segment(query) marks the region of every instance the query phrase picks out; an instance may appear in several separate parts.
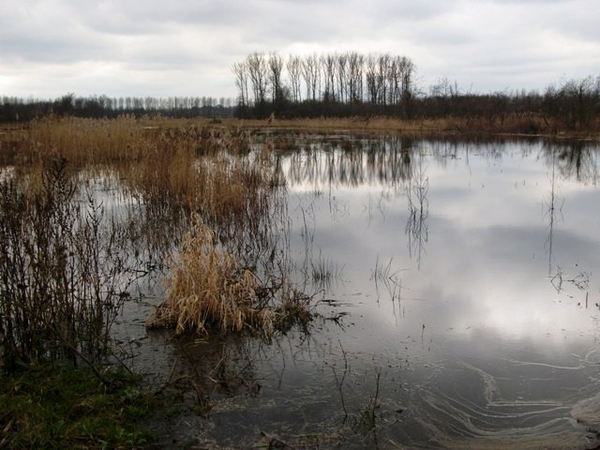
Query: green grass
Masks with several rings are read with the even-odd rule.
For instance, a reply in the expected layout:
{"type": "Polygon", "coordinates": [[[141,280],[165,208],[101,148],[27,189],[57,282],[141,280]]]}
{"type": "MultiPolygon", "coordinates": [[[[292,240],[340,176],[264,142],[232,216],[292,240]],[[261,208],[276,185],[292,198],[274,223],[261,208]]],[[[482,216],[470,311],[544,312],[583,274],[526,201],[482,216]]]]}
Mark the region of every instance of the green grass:
{"type": "Polygon", "coordinates": [[[151,415],[155,400],[142,387],[141,378],[123,370],[110,369],[103,374],[108,384],[102,382],[90,372],[85,369],[37,367],[0,378],[0,448],[82,448],[86,449],[107,448],[139,448],[152,441],[154,436],[139,423],[151,415]]]}

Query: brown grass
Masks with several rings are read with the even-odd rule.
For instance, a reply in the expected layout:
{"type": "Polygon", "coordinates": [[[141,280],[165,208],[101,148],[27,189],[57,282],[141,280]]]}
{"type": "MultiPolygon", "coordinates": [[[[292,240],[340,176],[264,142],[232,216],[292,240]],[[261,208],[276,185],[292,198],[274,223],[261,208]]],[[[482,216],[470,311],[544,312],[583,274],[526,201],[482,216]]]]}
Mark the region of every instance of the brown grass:
{"type": "Polygon", "coordinates": [[[81,119],[69,117],[63,118],[47,118],[32,122],[29,126],[29,149],[28,153],[32,163],[36,163],[38,158],[42,158],[48,155],[66,158],[73,165],[77,167],[90,165],[124,163],[129,162],[137,157],[137,145],[140,141],[143,130],[137,126],[134,117],[123,116],[116,120],[81,119]]]}
{"type": "MultiPolygon", "coordinates": [[[[365,117],[302,119],[284,119],[276,118],[269,123],[267,120],[243,119],[222,119],[219,126],[238,130],[261,131],[278,129],[323,132],[373,133],[390,132],[411,136],[433,137],[454,136],[469,136],[475,134],[498,135],[540,135],[548,137],[569,138],[578,138],[582,137],[600,139],[597,131],[600,127],[599,119],[595,121],[590,130],[575,131],[566,129],[561,122],[538,113],[512,113],[508,114],[495,114],[466,117],[456,117],[450,116],[433,119],[424,119],[404,120],[392,117],[380,116],[365,117]]],[[[161,119],[154,124],[161,127],[172,127],[182,123],[179,119],[161,119]]],[[[188,119],[185,126],[206,126],[210,123],[208,119],[188,119]]],[[[146,124],[154,123],[149,119],[146,124]]]]}
{"type": "Polygon", "coordinates": [[[118,169],[124,182],[132,192],[146,203],[154,204],[159,203],[171,208],[180,208],[189,212],[199,212],[210,226],[217,229],[219,235],[234,227],[251,227],[263,218],[267,212],[273,177],[268,158],[257,160],[245,156],[249,145],[246,136],[226,129],[204,129],[196,127],[156,130],[141,144],[145,149],[139,163],[120,165],[118,169]]]}
{"type": "Polygon", "coordinates": [[[182,250],[173,263],[171,276],[167,280],[167,298],[159,306],[147,323],[148,328],[174,328],[177,334],[191,333],[206,334],[212,331],[223,334],[235,333],[246,330],[269,339],[275,331],[288,329],[290,324],[305,323],[310,320],[309,299],[300,295],[283,280],[275,290],[262,282],[248,269],[242,268],[233,254],[218,244],[212,230],[195,215],[193,229],[184,237],[182,250]],[[276,292],[280,294],[279,301],[275,298],[276,292]]]}
{"type": "Polygon", "coordinates": [[[173,264],[171,276],[168,280],[168,296],[165,302],[160,305],[155,314],[148,323],[149,328],[174,325],[177,335],[186,332],[207,333],[207,329],[216,327],[220,332],[239,331],[255,316],[252,306],[256,302],[258,284],[252,273],[239,267],[233,255],[216,245],[214,234],[196,215],[193,228],[183,239],[183,249],[173,264]]]}
{"type": "Polygon", "coordinates": [[[181,121],[177,122],[137,120],[127,115],[113,120],[100,120],[73,118],[47,118],[29,123],[27,128],[8,131],[0,136],[0,158],[6,164],[15,165],[22,175],[26,172],[28,176],[40,172],[40,167],[50,160],[61,159],[68,161],[68,168],[74,173],[84,168],[89,171],[116,170],[128,189],[145,203],[161,203],[192,211],[201,211],[210,221],[227,222],[244,220],[246,215],[258,216],[263,213],[272,183],[269,157],[252,160],[247,157],[251,148],[250,134],[238,127],[213,126],[207,121],[181,121]]]}
{"type": "MultiPolygon", "coordinates": [[[[169,294],[150,322],[150,326],[174,326],[177,332],[205,333],[211,330],[226,333],[250,330],[267,336],[294,323],[310,320],[309,298],[298,293],[280,272],[274,275],[261,268],[261,276],[268,281],[261,283],[250,270],[244,269],[236,258],[242,256],[251,267],[257,265],[243,253],[250,237],[252,245],[259,247],[252,238],[269,235],[274,187],[281,183],[273,178],[272,147],[267,146],[260,154],[253,153],[249,131],[237,126],[216,126],[207,122],[153,123],[123,117],[113,120],[99,120],[68,118],[47,118],[29,123],[23,128],[4,131],[0,134],[0,152],[6,159],[2,162],[14,166],[14,177],[27,185],[31,195],[49,191],[44,172],[52,161],[59,162],[63,170],[57,186],[80,186],[99,173],[119,179],[123,187],[139,201],[140,211],[161,211],[157,216],[167,219],[164,223],[157,222],[167,237],[173,226],[168,217],[195,216],[194,225],[185,238],[182,251],[173,262],[173,271],[169,281],[169,294]]],[[[21,268],[48,279],[61,275],[48,266],[45,272],[36,274],[43,264],[36,264],[21,268]]],[[[29,231],[19,228],[18,220],[7,224],[25,235],[14,239],[20,243],[29,231]]],[[[180,238],[172,236],[173,243],[168,249],[173,249],[180,238]]],[[[12,266],[8,260],[4,267],[8,272],[12,266]]],[[[69,256],[73,250],[60,248],[69,256]]],[[[267,254],[280,254],[270,250],[267,254]]],[[[18,306],[19,298],[12,303],[18,306]]],[[[155,255],[151,259],[163,258],[155,255]]]]}

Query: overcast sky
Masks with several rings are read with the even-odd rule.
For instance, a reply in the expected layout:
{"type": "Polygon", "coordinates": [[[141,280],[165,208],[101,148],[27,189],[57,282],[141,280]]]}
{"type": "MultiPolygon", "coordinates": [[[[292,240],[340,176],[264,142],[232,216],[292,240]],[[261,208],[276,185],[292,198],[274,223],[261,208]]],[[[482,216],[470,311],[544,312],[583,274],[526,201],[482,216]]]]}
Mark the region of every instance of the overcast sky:
{"type": "Polygon", "coordinates": [[[424,92],[441,77],[446,77],[466,91],[487,92],[538,89],[569,79],[600,75],[600,0],[206,0],[0,0],[0,95],[42,98],[54,98],[70,92],[78,96],[101,94],[112,96],[193,96],[236,97],[232,63],[243,61],[249,53],[277,51],[280,55],[356,51],[361,53],[382,52],[409,57],[415,63],[419,85],[424,92]]]}

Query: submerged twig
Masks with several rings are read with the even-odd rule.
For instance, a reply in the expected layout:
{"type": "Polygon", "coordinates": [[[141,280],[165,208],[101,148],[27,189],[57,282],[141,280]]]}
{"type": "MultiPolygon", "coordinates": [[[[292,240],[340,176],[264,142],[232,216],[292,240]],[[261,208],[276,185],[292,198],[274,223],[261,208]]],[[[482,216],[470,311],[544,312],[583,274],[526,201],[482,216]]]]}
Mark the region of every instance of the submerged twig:
{"type": "Polygon", "coordinates": [[[339,395],[340,393],[340,398],[345,415],[344,418],[343,423],[345,423],[348,417],[348,413],[344,397],[343,389],[343,385],[348,369],[348,363],[346,353],[340,341],[338,339],[338,343],[342,352],[343,357],[344,361],[344,369],[343,374],[340,381],[334,366],[332,369],[336,381],[336,385],[338,389],[339,395]]]}

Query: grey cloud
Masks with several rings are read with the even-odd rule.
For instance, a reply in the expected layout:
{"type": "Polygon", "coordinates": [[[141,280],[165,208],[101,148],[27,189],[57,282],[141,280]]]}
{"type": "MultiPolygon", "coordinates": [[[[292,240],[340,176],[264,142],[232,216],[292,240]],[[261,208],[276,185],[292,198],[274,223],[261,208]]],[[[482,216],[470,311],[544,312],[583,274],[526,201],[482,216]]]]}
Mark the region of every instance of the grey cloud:
{"type": "MultiPolygon", "coordinates": [[[[225,78],[230,76],[228,94],[235,91],[230,66],[253,51],[276,51],[283,54],[293,51],[384,51],[408,56],[415,62],[420,79],[426,84],[442,76],[482,91],[542,87],[562,77],[573,78],[595,74],[600,60],[600,27],[596,25],[600,4],[592,0],[515,1],[503,0],[450,2],[438,0],[410,1],[376,0],[367,3],[357,0],[265,0],[251,1],[229,0],[211,1],[170,0],[104,0],[99,2],[75,0],[3,0],[0,22],[0,64],[11,67],[4,72],[17,73],[25,61],[44,78],[50,64],[80,65],[90,61],[108,66],[118,65],[123,71],[148,72],[144,78],[148,88],[162,84],[164,91],[171,89],[158,71],[163,70],[170,74],[180,70],[179,80],[192,86],[200,76],[208,93],[226,84],[225,78]],[[202,70],[202,75],[194,74],[193,70],[202,70]]],[[[27,77],[15,75],[8,85],[20,93],[30,90],[24,81],[27,77]]],[[[122,81],[104,72],[102,86],[112,83],[117,87],[122,81]]],[[[135,94],[142,94],[147,88],[138,83],[135,94]]]]}

